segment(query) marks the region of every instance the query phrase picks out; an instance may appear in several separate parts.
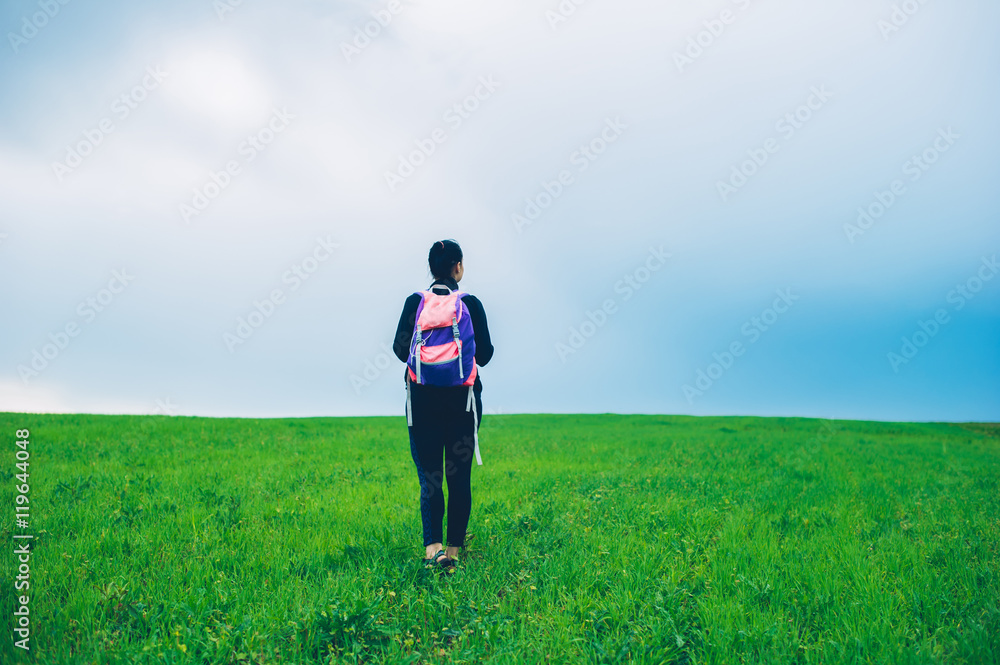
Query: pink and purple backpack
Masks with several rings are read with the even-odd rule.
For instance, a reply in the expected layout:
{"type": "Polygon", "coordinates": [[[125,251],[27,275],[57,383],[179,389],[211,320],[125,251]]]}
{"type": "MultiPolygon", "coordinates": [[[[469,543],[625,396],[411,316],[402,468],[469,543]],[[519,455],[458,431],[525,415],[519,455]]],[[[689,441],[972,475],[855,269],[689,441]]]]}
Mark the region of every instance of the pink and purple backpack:
{"type": "Polygon", "coordinates": [[[417,308],[408,361],[410,380],[418,384],[444,387],[473,386],[477,374],[474,331],[468,309],[462,299],[467,293],[449,290],[449,295],[438,295],[429,290],[418,292],[422,298],[417,308]]]}
{"type": "MultiPolygon", "coordinates": [[[[431,290],[417,292],[422,296],[416,311],[414,328],[407,362],[409,379],[407,383],[407,423],[412,426],[412,411],[409,389],[410,382],[441,387],[456,387],[469,386],[466,411],[471,410],[476,427],[474,431],[475,453],[478,465],[482,464],[478,443],[478,420],[473,390],[477,374],[475,338],[469,310],[462,299],[467,293],[449,290],[447,295],[434,294],[431,290]]],[[[434,288],[449,288],[438,285],[434,288]]]]}

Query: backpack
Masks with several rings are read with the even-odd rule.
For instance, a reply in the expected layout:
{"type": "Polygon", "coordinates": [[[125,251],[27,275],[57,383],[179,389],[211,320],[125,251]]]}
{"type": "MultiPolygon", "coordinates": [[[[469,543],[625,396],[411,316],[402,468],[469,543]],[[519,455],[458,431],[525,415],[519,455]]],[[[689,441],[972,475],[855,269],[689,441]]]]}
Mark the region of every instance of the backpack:
{"type": "Polygon", "coordinates": [[[472,411],[476,429],[474,435],[477,463],[482,465],[478,445],[478,421],[473,391],[477,370],[475,359],[475,336],[468,308],[462,299],[467,293],[452,290],[444,285],[438,285],[433,288],[447,289],[449,294],[439,295],[430,290],[417,292],[422,298],[417,308],[407,364],[408,370],[407,393],[407,423],[412,426],[412,411],[409,388],[410,382],[441,387],[469,387],[466,411],[472,411]]]}

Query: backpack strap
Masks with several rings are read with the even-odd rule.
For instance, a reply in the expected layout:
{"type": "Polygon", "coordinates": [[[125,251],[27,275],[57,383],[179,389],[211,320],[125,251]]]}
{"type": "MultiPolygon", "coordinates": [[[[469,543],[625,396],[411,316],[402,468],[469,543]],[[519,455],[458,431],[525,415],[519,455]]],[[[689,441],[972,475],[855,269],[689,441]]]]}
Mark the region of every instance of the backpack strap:
{"type": "MultiPolygon", "coordinates": [[[[452,325],[453,337],[458,350],[458,357],[459,377],[464,380],[464,374],[462,356],[462,344],[457,319],[457,312],[456,315],[452,320],[452,325]]],[[[460,299],[456,300],[457,306],[460,310],[461,304],[460,299]]]]}
{"type": "Polygon", "coordinates": [[[473,386],[470,384],[469,389],[466,410],[467,412],[471,410],[473,416],[474,434],[474,450],[478,466],[483,464],[482,463],[479,447],[478,434],[478,416],[474,397],[473,386]]]}
{"type": "MultiPolygon", "coordinates": [[[[421,329],[418,323],[419,319],[415,319],[415,328],[414,332],[415,340],[415,359],[416,357],[415,368],[416,382],[421,384],[421,362],[420,349],[424,342],[421,329]]],[[[409,385],[409,381],[407,381],[408,424],[412,424],[412,416],[409,409],[410,405],[409,385]]],[[[431,291],[419,291],[414,294],[420,295],[421,299],[421,307],[426,300],[426,297],[431,291]]]]}
{"type": "Polygon", "coordinates": [[[406,376],[406,411],[407,425],[412,427],[412,412],[411,393],[409,376],[406,376]]]}

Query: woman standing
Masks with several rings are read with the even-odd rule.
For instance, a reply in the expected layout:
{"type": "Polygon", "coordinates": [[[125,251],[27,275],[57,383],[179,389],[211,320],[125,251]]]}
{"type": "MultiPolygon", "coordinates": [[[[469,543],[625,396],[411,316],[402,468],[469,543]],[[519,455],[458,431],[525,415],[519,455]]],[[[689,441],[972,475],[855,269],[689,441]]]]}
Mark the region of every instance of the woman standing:
{"type": "MultiPolygon", "coordinates": [[[[405,378],[409,394],[408,414],[411,418],[409,429],[411,455],[416,467],[421,488],[420,503],[426,564],[437,563],[447,568],[455,565],[459,549],[464,545],[471,508],[471,470],[476,434],[482,414],[482,383],[477,372],[472,388],[476,409],[469,409],[468,388],[463,386],[443,387],[423,385],[413,380],[408,367],[405,378]],[[447,551],[443,550],[442,524],[445,511],[443,488],[445,478],[448,489],[447,551]],[[442,473],[442,452],[445,460],[442,473]]],[[[462,249],[453,239],[435,242],[429,253],[428,262],[434,281],[427,290],[439,295],[447,295],[456,291],[464,273],[462,249]]],[[[494,352],[482,303],[474,296],[467,293],[461,298],[467,308],[474,332],[475,365],[486,366],[494,352]]],[[[415,293],[406,299],[397,328],[393,347],[396,357],[408,363],[418,307],[424,298],[421,293],[415,293]]]]}

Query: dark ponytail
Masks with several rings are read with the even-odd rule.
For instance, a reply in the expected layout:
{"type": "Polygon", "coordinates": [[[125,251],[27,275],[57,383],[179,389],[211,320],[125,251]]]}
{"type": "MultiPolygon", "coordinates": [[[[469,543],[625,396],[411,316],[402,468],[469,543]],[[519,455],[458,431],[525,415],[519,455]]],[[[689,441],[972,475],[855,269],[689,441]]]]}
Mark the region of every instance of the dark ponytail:
{"type": "Polygon", "coordinates": [[[463,257],[462,251],[458,243],[451,239],[439,241],[434,243],[430,250],[428,258],[429,267],[433,277],[437,280],[451,279],[454,266],[458,263],[462,261],[463,257]]]}

